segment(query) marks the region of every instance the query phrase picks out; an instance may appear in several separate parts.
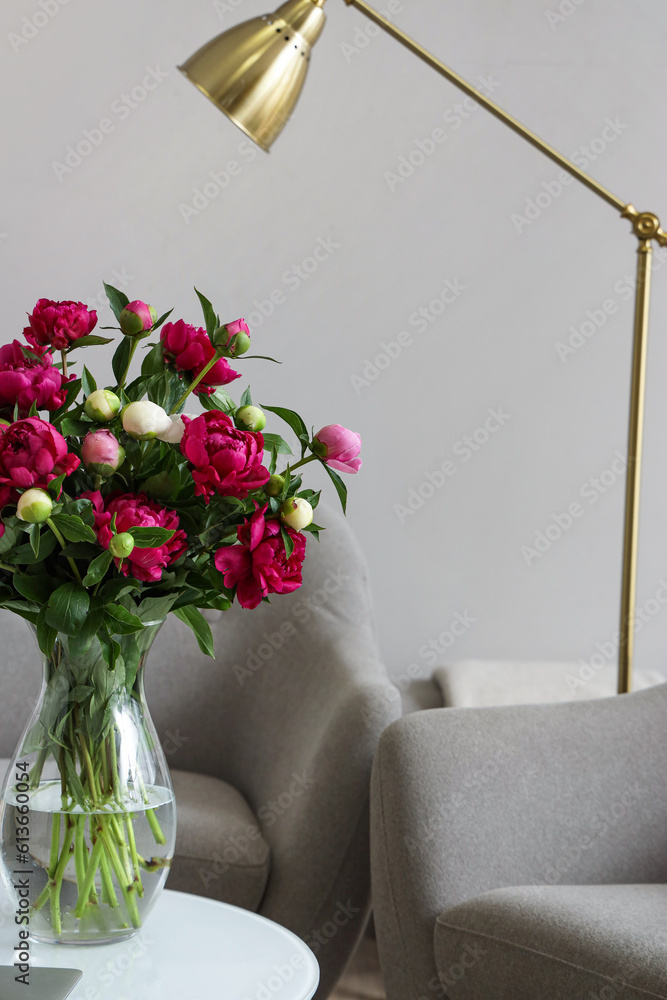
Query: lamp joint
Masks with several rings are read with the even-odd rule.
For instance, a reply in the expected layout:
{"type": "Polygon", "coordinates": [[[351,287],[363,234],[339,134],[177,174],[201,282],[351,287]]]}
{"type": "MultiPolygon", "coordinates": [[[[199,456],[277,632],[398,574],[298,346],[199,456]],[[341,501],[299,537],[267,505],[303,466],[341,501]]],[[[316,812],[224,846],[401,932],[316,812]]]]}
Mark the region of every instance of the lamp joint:
{"type": "Polygon", "coordinates": [[[667,234],[662,230],[659,218],[654,213],[648,212],[638,212],[632,204],[627,205],[622,213],[622,217],[628,219],[631,223],[633,228],[633,232],[642,243],[650,242],[651,240],[655,240],[663,246],[667,246],[667,234]]]}

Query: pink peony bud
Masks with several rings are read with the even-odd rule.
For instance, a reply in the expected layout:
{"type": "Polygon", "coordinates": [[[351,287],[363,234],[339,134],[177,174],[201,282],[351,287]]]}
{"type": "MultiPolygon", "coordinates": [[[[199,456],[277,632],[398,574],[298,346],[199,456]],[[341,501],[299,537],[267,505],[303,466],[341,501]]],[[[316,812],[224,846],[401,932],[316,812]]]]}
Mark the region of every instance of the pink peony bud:
{"type": "Polygon", "coordinates": [[[81,449],[81,454],[84,465],[88,471],[105,478],[110,477],[123,464],[125,457],[124,450],[113,433],[105,428],[87,433],[81,449]]]}
{"type": "Polygon", "coordinates": [[[151,329],[158,319],[156,310],[152,307],[140,300],[135,300],[131,302],[122,310],[119,321],[122,332],[127,336],[134,337],[151,329]]]}
{"type": "Polygon", "coordinates": [[[362,464],[362,460],[358,457],[360,452],[362,443],[360,435],[337,424],[326,426],[316,433],[313,440],[312,449],[315,455],[327,465],[340,472],[354,473],[358,472],[362,464]]]}
{"type": "Polygon", "coordinates": [[[241,318],[232,322],[225,324],[217,330],[213,338],[213,343],[218,349],[223,350],[226,356],[233,357],[237,357],[245,353],[249,350],[251,342],[250,337],[250,332],[245,320],[241,318]]]}

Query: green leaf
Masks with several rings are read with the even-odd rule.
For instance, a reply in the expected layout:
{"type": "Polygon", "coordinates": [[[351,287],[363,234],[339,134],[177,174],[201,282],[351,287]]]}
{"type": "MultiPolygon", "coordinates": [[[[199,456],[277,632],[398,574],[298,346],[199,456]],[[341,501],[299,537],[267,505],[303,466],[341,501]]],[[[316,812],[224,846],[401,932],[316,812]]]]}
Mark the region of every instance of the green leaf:
{"type": "Polygon", "coordinates": [[[32,575],[17,572],[13,575],[12,581],[16,590],[24,597],[28,600],[42,606],[47,602],[56,585],[56,581],[50,576],[46,574],[32,575]]]}
{"type": "Polygon", "coordinates": [[[172,613],[191,628],[197,640],[200,650],[209,657],[214,658],[214,645],[212,633],[208,623],[199,610],[193,605],[179,608],[172,613]]]}
{"type": "Polygon", "coordinates": [[[240,400],[239,407],[247,406],[248,405],[252,405],[252,399],[250,387],[249,385],[244,391],[242,395],[240,400]]]}
{"type": "Polygon", "coordinates": [[[3,535],[0,539],[0,554],[3,555],[13,549],[16,543],[18,536],[18,532],[16,528],[9,525],[5,525],[5,531],[3,535]]]}
{"type": "Polygon", "coordinates": [[[106,605],[104,609],[107,624],[110,634],[117,634],[126,635],[138,631],[142,631],[145,627],[140,618],[130,612],[121,605],[111,603],[106,605]]]}
{"type": "Polygon", "coordinates": [[[45,656],[50,657],[53,651],[57,636],[57,630],[48,625],[46,619],[47,607],[45,604],[39,611],[36,624],[38,645],[41,651],[45,656]]]}
{"type": "MultiPolygon", "coordinates": [[[[59,497],[66,474],[63,474],[50,481],[47,486],[47,490],[50,496],[55,499],[59,497]]],[[[62,429],[62,424],[61,427],[61,433],[66,433],[62,429]]]]}
{"type": "Polygon", "coordinates": [[[76,398],[81,388],[81,379],[75,379],[65,384],[66,393],[64,402],[58,410],[51,414],[51,424],[58,420],[65,414],[71,404],[76,398]]]}
{"type": "Polygon", "coordinates": [[[92,426],[90,422],[73,418],[66,415],[59,423],[59,430],[62,435],[66,437],[81,437],[85,436],[87,432],[91,430],[92,426]]]}
{"type": "Polygon", "coordinates": [[[88,570],[83,580],[83,587],[91,587],[96,585],[103,579],[113,560],[112,554],[109,550],[105,550],[90,563],[88,570]]]}
{"type": "Polygon", "coordinates": [[[167,529],[159,527],[131,527],[126,530],[134,540],[136,548],[150,548],[162,546],[171,539],[175,533],[175,529],[167,529]]]}
{"type": "Polygon", "coordinates": [[[206,410],[219,410],[230,416],[234,416],[237,408],[231,397],[224,389],[218,388],[215,392],[210,395],[202,394],[199,398],[200,405],[206,410]]]}
{"type": "Polygon", "coordinates": [[[82,542],[84,541],[94,543],[97,541],[97,537],[92,527],[88,525],[78,516],[74,514],[61,514],[53,514],[51,519],[58,529],[69,542],[82,542]]]}
{"type": "Polygon", "coordinates": [[[164,371],[165,365],[162,342],[158,342],[144,357],[141,368],[141,375],[146,376],[159,375],[164,371]]]}
{"type": "Polygon", "coordinates": [[[134,591],[140,591],[141,587],[140,582],[132,578],[116,577],[109,580],[104,584],[99,593],[99,597],[104,601],[116,601],[121,597],[134,591]]]}
{"type": "Polygon", "coordinates": [[[128,337],[123,337],[123,339],[114,353],[112,361],[112,368],[117,384],[120,384],[127,369],[130,360],[130,356],[132,349],[132,338],[128,337]]]}
{"type": "Polygon", "coordinates": [[[171,594],[155,598],[144,598],[138,608],[137,614],[144,624],[164,619],[171,610],[178,597],[178,593],[171,593],[171,594]]]}
{"type": "Polygon", "coordinates": [[[265,450],[271,451],[275,448],[276,454],[293,454],[293,453],[289,445],[280,435],[273,433],[263,431],[264,447],[265,450]]]}
{"type": "Polygon", "coordinates": [[[86,366],[84,366],[82,376],[82,385],[84,393],[87,396],[91,395],[97,389],[97,385],[95,379],[89,371],[86,366]]]}
{"type": "Polygon", "coordinates": [[[151,329],[151,333],[157,331],[169,317],[173,311],[173,308],[162,315],[158,319],[151,329]]]}
{"type": "Polygon", "coordinates": [[[0,607],[4,609],[9,610],[36,626],[37,623],[39,610],[34,604],[25,602],[10,600],[1,600],[0,607]]]}
{"type": "Polygon", "coordinates": [[[243,355],[243,360],[250,360],[254,359],[265,360],[278,364],[282,365],[284,363],[269,356],[257,355],[249,355],[245,354],[247,355],[243,355]]]}
{"type": "Polygon", "coordinates": [[[89,609],[90,599],[86,590],[79,584],[72,582],[59,587],[51,596],[46,607],[46,623],[52,628],[69,636],[75,636],[84,624],[89,609]]]}
{"type": "Polygon", "coordinates": [[[285,549],[285,553],[286,559],[289,559],[292,554],[294,547],[294,541],[283,525],[281,525],[281,535],[285,549]]]}
{"type": "Polygon", "coordinates": [[[29,539],[32,550],[35,557],[39,557],[41,531],[41,524],[31,524],[28,530],[29,539]]]}
{"type": "Polygon", "coordinates": [[[79,500],[70,501],[64,504],[63,509],[63,513],[70,515],[75,515],[81,518],[85,524],[92,526],[94,523],[95,513],[90,499],[77,499],[79,500]]]}
{"type": "Polygon", "coordinates": [[[112,310],[117,320],[120,321],[120,315],[122,311],[129,303],[127,295],[110,284],[104,283],[104,288],[112,310]]]}
{"type": "Polygon", "coordinates": [[[92,562],[99,554],[99,546],[86,542],[78,542],[66,545],[62,550],[62,554],[78,560],[84,560],[88,563],[92,562]]]}
{"type": "Polygon", "coordinates": [[[343,481],[337,472],[324,463],[322,464],[334,485],[342,506],[343,512],[346,513],[347,495],[347,489],[343,481]]]}
{"type": "Polygon", "coordinates": [[[206,329],[208,336],[211,338],[218,326],[215,312],[210,301],[201,293],[195,288],[195,291],[201,304],[205,321],[206,329]]]}
{"type": "Polygon", "coordinates": [[[113,342],[113,338],[105,338],[98,335],[87,335],[73,342],[72,346],[67,351],[68,354],[77,349],[108,344],[113,342]]]}
{"type": "Polygon", "coordinates": [[[274,413],[287,423],[301,441],[307,443],[309,439],[307,428],[302,418],[296,412],[286,408],[280,407],[274,407],[262,404],[262,408],[274,413]]]}
{"type": "Polygon", "coordinates": [[[30,544],[24,544],[12,549],[10,552],[4,555],[4,560],[14,565],[33,565],[38,562],[44,560],[53,552],[56,547],[57,543],[56,537],[51,531],[41,537],[39,555],[35,556],[34,552],[30,544]]]}

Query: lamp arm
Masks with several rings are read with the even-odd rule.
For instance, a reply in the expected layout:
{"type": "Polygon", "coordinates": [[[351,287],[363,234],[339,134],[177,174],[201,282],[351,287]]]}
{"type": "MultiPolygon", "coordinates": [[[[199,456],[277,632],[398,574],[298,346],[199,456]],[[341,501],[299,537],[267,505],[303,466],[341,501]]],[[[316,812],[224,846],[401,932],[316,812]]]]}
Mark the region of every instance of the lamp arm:
{"type": "Polygon", "coordinates": [[[363,0],[345,0],[346,5],[355,7],[430,66],[609,204],[631,222],[634,234],[639,240],[635,300],[633,346],[627,464],[619,642],[619,694],[631,691],[632,676],[638,539],[640,483],[646,364],[646,351],[650,297],[652,246],[653,239],[663,246],[667,246],[667,234],[661,229],[659,219],[653,213],[637,211],[632,204],[626,204],[490,99],[480,92],[363,0]]]}
{"type": "Polygon", "coordinates": [[[543,140],[497,104],[484,95],[453,70],[449,68],[403,31],[363,0],[345,0],[346,4],[357,8],[421,59],[509,127],[538,149],[621,213],[625,211],[627,204],[570,161],[557,150],[543,140]]]}

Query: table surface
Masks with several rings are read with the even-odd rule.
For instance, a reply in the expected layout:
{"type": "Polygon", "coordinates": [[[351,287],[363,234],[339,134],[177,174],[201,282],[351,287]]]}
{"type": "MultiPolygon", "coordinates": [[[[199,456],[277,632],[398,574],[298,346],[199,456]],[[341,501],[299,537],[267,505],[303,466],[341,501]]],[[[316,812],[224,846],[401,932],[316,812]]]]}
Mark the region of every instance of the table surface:
{"type": "MultiPolygon", "coordinates": [[[[49,945],[30,942],[33,966],[77,968],[85,973],[68,1000],[236,1000],[311,1000],[319,984],[319,967],[313,954],[305,944],[288,930],[254,913],[198,896],[165,890],[147,919],[145,927],[134,937],[115,944],[94,946],[49,945]]],[[[0,964],[9,965],[14,962],[13,949],[18,942],[18,930],[13,920],[14,908],[0,886],[0,964]]]]}

